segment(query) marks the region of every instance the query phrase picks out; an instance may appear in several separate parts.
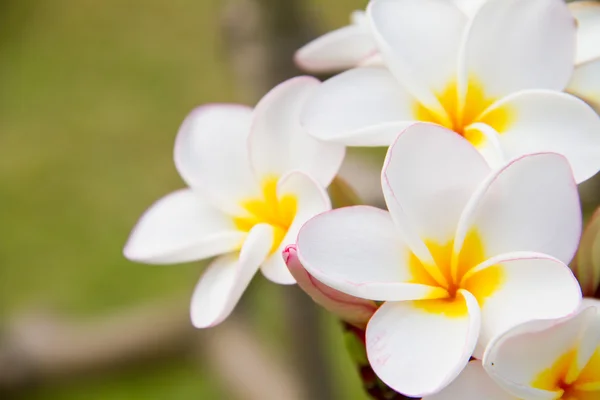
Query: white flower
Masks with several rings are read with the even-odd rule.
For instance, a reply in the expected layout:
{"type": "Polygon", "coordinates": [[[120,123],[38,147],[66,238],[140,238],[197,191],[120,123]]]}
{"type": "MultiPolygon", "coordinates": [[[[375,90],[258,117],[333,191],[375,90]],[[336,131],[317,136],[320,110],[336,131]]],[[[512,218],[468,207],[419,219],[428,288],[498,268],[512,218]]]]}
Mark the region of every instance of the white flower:
{"type": "Polygon", "coordinates": [[[576,24],[571,13],[562,0],[487,0],[470,19],[449,0],[372,0],[368,7],[367,16],[375,42],[387,68],[374,66],[351,69],[325,82],[308,100],[301,116],[302,122],[311,134],[321,139],[350,145],[371,146],[389,145],[401,129],[416,121],[431,122],[445,126],[468,139],[485,157],[492,166],[502,165],[506,161],[532,152],[551,151],[565,155],[571,164],[578,183],[587,179],[600,170],[600,118],[584,101],[562,92],[568,84],[574,68],[576,24]]]}
{"type": "Polygon", "coordinates": [[[265,276],[276,283],[291,284],[295,282],[282,259],[281,251],[294,240],[301,225],[311,217],[330,208],[330,201],[324,189],[336,175],[344,155],[343,146],[323,143],[307,135],[301,128],[298,121],[299,110],[306,98],[320,84],[315,78],[301,77],[287,81],[275,88],[260,101],[255,110],[239,105],[209,105],[194,110],[183,123],[177,136],[174,155],[176,167],[189,188],[176,191],[159,200],[140,219],[124,249],[125,256],[131,260],[152,264],[165,264],[185,262],[219,256],[210,264],[197,285],[191,304],[192,323],[198,327],[212,326],[224,320],[230,313],[259,267],[265,276]]]}
{"type": "Polygon", "coordinates": [[[516,324],[534,318],[552,318],[568,314],[578,307],[581,296],[579,285],[566,264],[576,251],[581,229],[581,215],[577,191],[568,162],[559,154],[545,153],[524,156],[493,172],[478,152],[463,138],[440,126],[429,124],[415,124],[402,133],[390,148],[382,174],[382,185],[389,212],[366,206],[347,207],[321,214],[308,221],[301,229],[297,242],[299,259],[310,274],[332,288],[356,297],[385,302],[369,321],[366,332],[368,357],[375,372],[390,387],[413,398],[437,392],[454,380],[472,357],[481,357],[489,340],[516,324]]]}
{"type": "MultiPolygon", "coordinates": [[[[361,65],[375,63],[382,64],[379,52],[364,11],[356,10],[351,13],[350,24],[327,33],[310,42],[298,50],[295,55],[295,63],[305,71],[318,73],[327,72],[335,72],[352,68],[361,65]]],[[[484,0],[449,0],[456,4],[465,14],[470,16],[474,14],[484,0]]]]}
{"type": "Polygon", "coordinates": [[[600,302],[592,299],[584,299],[582,310],[578,313],[558,320],[540,320],[528,322],[514,328],[502,335],[491,344],[484,357],[484,368],[497,383],[519,399],[530,400],[564,399],[569,400],[596,400],[600,398],[600,302]]]}

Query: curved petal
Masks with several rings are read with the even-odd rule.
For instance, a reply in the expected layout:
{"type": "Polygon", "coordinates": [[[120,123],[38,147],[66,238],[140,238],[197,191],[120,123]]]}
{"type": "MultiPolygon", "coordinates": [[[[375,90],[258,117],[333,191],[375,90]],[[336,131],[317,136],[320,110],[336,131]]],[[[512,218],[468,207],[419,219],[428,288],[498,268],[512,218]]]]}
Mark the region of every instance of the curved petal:
{"type": "Polygon", "coordinates": [[[464,400],[520,400],[503,389],[486,373],[480,361],[476,360],[472,360],[465,368],[461,374],[447,387],[439,393],[425,397],[421,400],[455,400],[459,399],[464,400]]]}
{"type": "Polygon", "coordinates": [[[563,0],[488,0],[480,8],[471,21],[463,45],[461,62],[465,64],[460,73],[463,78],[468,77],[482,87],[486,97],[496,99],[523,89],[546,89],[563,90],[567,83],[573,70],[573,62],[575,55],[575,44],[576,24],[563,0]]]}
{"type": "Polygon", "coordinates": [[[303,266],[298,258],[296,247],[295,245],[291,245],[284,250],[283,257],[291,274],[296,280],[299,286],[318,304],[344,321],[363,329],[378,307],[375,302],[351,296],[331,288],[325,285],[309,274],[303,266]]]}
{"type": "Polygon", "coordinates": [[[548,254],[566,263],[570,262],[577,249],[582,227],[581,212],[577,187],[573,179],[569,165],[565,158],[555,153],[542,153],[524,156],[511,162],[503,168],[494,172],[478,189],[466,206],[460,221],[456,236],[455,249],[459,249],[463,240],[470,232],[476,232],[481,239],[485,259],[505,253],[520,251],[532,251],[548,254]]]}
{"type": "Polygon", "coordinates": [[[370,365],[381,380],[393,389],[410,397],[419,397],[438,392],[452,382],[460,373],[467,364],[477,341],[480,323],[479,309],[476,301],[469,293],[459,292],[453,301],[435,300],[396,302],[387,302],[382,305],[370,320],[366,332],[367,353],[370,365]]]}
{"type": "Polygon", "coordinates": [[[449,0],[372,0],[367,10],[378,47],[387,65],[402,84],[427,107],[444,113],[435,95],[443,92],[456,76],[458,50],[467,20],[466,16],[449,0]]]}
{"type": "Polygon", "coordinates": [[[461,11],[471,19],[476,13],[481,6],[486,0],[452,0],[461,11]]]}
{"type": "Polygon", "coordinates": [[[542,90],[529,90],[516,93],[501,100],[487,110],[482,119],[490,119],[490,125],[500,133],[500,143],[508,159],[516,158],[522,155],[538,152],[555,152],[563,155],[569,160],[577,182],[581,183],[595,174],[600,168],[600,117],[584,102],[569,94],[542,90]],[[493,115],[508,113],[508,120],[501,122],[502,118],[496,120],[493,115]],[[494,121],[499,123],[494,126],[494,121]]]}
{"type": "Polygon", "coordinates": [[[217,207],[223,208],[227,212],[238,214],[243,212],[238,202],[249,197],[258,197],[260,193],[260,187],[253,174],[250,166],[247,143],[252,117],[252,109],[239,105],[216,104],[199,107],[190,113],[183,123],[176,138],[174,154],[175,164],[181,176],[191,188],[200,188],[217,207]]]}
{"type": "Polygon", "coordinates": [[[338,172],[344,157],[345,147],[339,144],[320,141],[309,135],[300,125],[300,113],[308,98],[319,87],[320,83],[317,79],[306,76],[291,79],[279,85],[270,91],[258,104],[255,109],[251,133],[248,139],[251,163],[259,177],[264,178],[275,176],[281,176],[293,170],[300,170],[314,178],[322,185],[327,186],[338,172]]]}
{"type": "Polygon", "coordinates": [[[590,322],[581,339],[577,352],[576,367],[578,374],[575,386],[579,388],[584,392],[586,388],[591,390],[590,386],[596,389],[596,397],[600,391],[600,318],[597,307],[592,309],[597,311],[594,320],[590,322]]]}
{"type": "Polygon", "coordinates": [[[560,261],[542,254],[530,253],[513,253],[496,257],[479,266],[465,276],[462,287],[472,293],[478,300],[481,307],[482,323],[481,332],[475,356],[480,358],[490,341],[500,334],[517,325],[529,320],[559,318],[574,312],[578,309],[581,299],[581,290],[570,269],[560,261]]]}
{"type": "Polygon", "coordinates": [[[465,134],[473,137],[478,138],[478,142],[474,144],[474,145],[487,162],[492,169],[496,169],[501,167],[505,164],[507,159],[500,145],[500,135],[496,130],[486,123],[476,122],[469,125],[465,130],[465,134]]]}
{"type": "Polygon", "coordinates": [[[570,93],[584,100],[598,113],[600,113],[600,55],[599,57],[578,65],[575,69],[568,86],[566,90],[570,93]]]}
{"type": "Polygon", "coordinates": [[[572,14],[578,22],[577,37],[577,48],[576,63],[578,64],[587,62],[595,58],[600,57],[600,48],[597,43],[600,43],[600,4],[595,1],[577,1],[569,4],[568,6],[572,14]]]}
{"type": "MultiPolygon", "coordinates": [[[[415,227],[422,240],[445,244],[453,239],[461,213],[475,190],[490,172],[485,160],[469,142],[452,131],[437,125],[420,123],[412,125],[399,135],[388,151],[382,173],[382,185],[388,185],[393,195],[410,220],[410,225],[415,227]]],[[[393,200],[386,198],[388,203],[393,200]]]]}
{"type": "Polygon", "coordinates": [[[408,215],[403,209],[401,204],[396,198],[389,185],[382,176],[382,189],[384,197],[390,216],[399,232],[411,251],[426,270],[430,276],[434,278],[436,285],[440,284],[442,285],[446,283],[445,278],[441,276],[434,259],[429,249],[419,235],[417,228],[412,224],[408,215]]]}
{"type": "Polygon", "coordinates": [[[376,52],[373,56],[367,58],[360,63],[359,66],[364,67],[385,67],[385,63],[380,53],[376,52]]]}
{"type": "Polygon", "coordinates": [[[193,261],[211,257],[238,249],[245,237],[245,233],[237,231],[231,218],[210,204],[201,196],[189,189],[182,189],[165,196],[150,207],[142,216],[133,230],[124,249],[124,256],[131,260],[151,264],[167,264],[193,261]]]}
{"type": "Polygon", "coordinates": [[[295,278],[291,275],[284,262],[281,258],[280,246],[276,251],[269,255],[260,268],[263,275],[269,280],[275,283],[283,285],[292,285],[296,283],[295,278]]]}
{"type": "Polygon", "coordinates": [[[376,46],[368,27],[359,23],[355,23],[329,32],[305,45],[296,52],[294,58],[296,64],[303,70],[316,73],[333,72],[353,68],[377,52],[376,46]]]}
{"type": "Polygon", "coordinates": [[[307,101],[301,115],[301,122],[311,135],[323,140],[357,146],[388,146],[408,124],[416,119],[416,101],[395,79],[388,70],[378,67],[363,67],[347,71],[328,80],[318,87],[307,101]]]}
{"type": "Polygon", "coordinates": [[[318,215],[307,222],[300,231],[297,242],[299,258],[308,272],[321,282],[337,290],[357,297],[380,301],[391,300],[407,300],[442,297],[448,296],[444,290],[426,285],[410,283],[414,278],[409,266],[410,252],[393,223],[388,212],[370,206],[357,206],[338,209],[318,215]]]}
{"type": "Polygon", "coordinates": [[[560,378],[569,372],[559,367],[566,364],[558,362],[561,358],[564,360],[576,347],[578,340],[596,314],[594,310],[590,309],[573,316],[561,319],[529,321],[518,326],[506,332],[495,340],[486,351],[483,363],[485,369],[503,388],[521,398],[542,399],[555,399],[561,390],[556,383],[560,378]]]}
{"type": "Polygon", "coordinates": [[[273,238],[273,228],[266,224],[257,224],[249,233],[239,253],[232,253],[220,257],[211,263],[203,274],[195,289],[191,303],[191,317],[193,325],[198,328],[205,328],[215,326],[228,317],[238,302],[257,270],[268,254],[273,238]]]}
{"type": "Polygon", "coordinates": [[[585,298],[585,296],[582,300],[580,310],[582,310],[591,307],[596,307],[598,310],[600,315],[600,300],[593,298],[585,298]]]}
{"type": "Polygon", "coordinates": [[[292,195],[296,200],[296,214],[291,225],[286,233],[279,246],[264,263],[260,269],[267,279],[279,284],[292,284],[296,283],[294,278],[290,273],[281,256],[284,249],[289,245],[295,243],[300,229],[306,221],[318,214],[331,209],[331,202],[324,188],[307,175],[299,171],[295,171],[281,178],[277,187],[277,194],[279,198],[285,195],[292,195]]]}
{"type": "Polygon", "coordinates": [[[590,319],[585,331],[580,340],[577,353],[577,366],[580,372],[576,382],[580,385],[593,384],[597,387],[600,386],[600,300],[589,298],[584,298],[581,303],[580,312],[584,312],[594,314],[594,317],[590,319]]]}

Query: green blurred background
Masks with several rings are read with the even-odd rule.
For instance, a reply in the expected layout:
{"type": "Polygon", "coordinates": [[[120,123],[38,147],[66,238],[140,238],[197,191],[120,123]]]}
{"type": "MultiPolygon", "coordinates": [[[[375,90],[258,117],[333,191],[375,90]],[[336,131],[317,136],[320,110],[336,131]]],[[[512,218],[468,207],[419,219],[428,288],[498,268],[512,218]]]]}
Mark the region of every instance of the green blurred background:
{"type": "MultiPolygon", "coordinates": [[[[190,295],[202,269],[198,264],[158,267],[130,263],[123,258],[121,248],[138,217],[155,199],[183,185],[172,163],[172,146],[179,125],[191,108],[206,102],[229,102],[238,100],[224,52],[219,22],[224,1],[214,0],[28,0],[1,0],[0,5],[0,271],[0,323],[8,324],[13,317],[29,310],[51,310],[81,319],[104,314],[140,303],[168,297],[190,295]]],[[[20,399],[213,399],[227,398],[209,371],[185,357],[54,383],[39,384],[13,395],[20,399]]],[[[356,374],[343,348],[336,322],[324,315],[324,335],[331,338],[329,364],[339,399],[364,399],[356,374]]],[[[243,299],[255,313],[263,337],[277,343],[281,328],[277,289],[260,279],[251,292],[260,294],[243,299]]],[[[364,0],[311,0],[309,6],[319,32],[347,23],[350,10],[365,6],[364,0]]]]}

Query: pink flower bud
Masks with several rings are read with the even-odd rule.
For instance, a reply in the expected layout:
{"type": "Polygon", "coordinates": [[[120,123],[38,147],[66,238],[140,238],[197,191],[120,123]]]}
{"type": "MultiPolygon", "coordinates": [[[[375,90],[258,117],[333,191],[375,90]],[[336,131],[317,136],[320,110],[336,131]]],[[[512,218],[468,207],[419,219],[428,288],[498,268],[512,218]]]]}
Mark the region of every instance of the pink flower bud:
{"type": "Polygon", "coordinates": [[[319,281],[307,272],[298,259],[296,245],[289,245],[283,252],[283,256],[290,272],[296,280],[301,289],[305,291],[315,302],[344,321],[357,327],[364,329],[368,321],[377,309],[377,305],[374,301],[363,299],[348,295],[327,286],[319,281]]]}

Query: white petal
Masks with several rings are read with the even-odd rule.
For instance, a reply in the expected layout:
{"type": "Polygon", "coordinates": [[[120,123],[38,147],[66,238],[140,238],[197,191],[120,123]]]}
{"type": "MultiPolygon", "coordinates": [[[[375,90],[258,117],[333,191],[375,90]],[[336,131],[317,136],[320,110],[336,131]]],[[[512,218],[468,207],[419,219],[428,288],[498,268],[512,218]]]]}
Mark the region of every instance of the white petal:
{"type": "Polygon", "coordinates": [[[445,278],[441,277],[431,253],[422,238],[419,236],[417,228],[412,224],[408,214],[403,209],[401,204],[395,196],[385,178],[386,177],[382,177],[382,189],[387,207],[391,217],[401,236],[413,253],[427,270],[429,274],[435,278],[436,285],[445,283],[445,278]]]}
{"type": "Polygon", "coordinates": [[[311,72],[321,73],[326,72],[333,72],[353,68],[377,52],[375,44],[371,34],[367,26],[359,23],[354,24],[337,29],[326,34],[312,41],[301,48],[297,51],[294,58],[297,65],[302,69],[311,72]]]}
{"type": "Polygon", "coordinates": [[[234,105],[216,104],[196,108],[184,121],[177,135],[174,154],[176,167],[184,180],[193,188],[201,188],[215,205],[229,212],[238,214],[244,211],[239,207],[239,202],[249,197],[256,197],[261,193],[260,188],[252,172],[249,160],[247,140],[250,130],[252,111],[249,107],[234,105]]]}
{"type": "Polygon", "coordinates": [[[422,400],[494,400],[520,400],[513,396],[500,387],[495,381],[493,381],[485,371],[480,361],[473,359],[465,368],[456,380],[446,388],[439,393],[425,397],[422,400]]]}
{"type": "Polygon", "coordinates": [[[378,52],[372,56],[362,61],[359,65],[359,66],[364,67],[384,67],[385,63],[380,53],[378,52]]]}
{"type": "Polygon", "coordinates": [[[476,300],[468,293],[460,292],[453,303],[442,300],[391,302],[384,303],[369,321],[366,333],[367,354],[372,368],[382,381],[395,390],[410,397],[420,397],[440,391],[454,380],[468,363],[477,339],[480,323],[479,309],[476,300]],[[428,302],[433,309],[423,306],[423,302],[428,302]]]}
{"type": "Polygon", "coordinates": [[[600,312],[600,300],[593,298],[588,298],[586,297],[582,299],[580,310],[582,310],[591,307],[596,307],[600,312]]]}
{"type": "Polygon", "coordinates": [[[266,224],[257,224],[250,232],[239,253],[233,253],[219,257],[209,265],[195,288],[191,304],[191,319],[196,328],[205,328],[215,326],[228,317],[238,302],[257,270],[268,254],[273,238],[273,228],[266,224]]]}
{"type": "Polygon", "coordinates": [[[378,47],[387,65],[403,85],[423,103],[434,109],[441,107],[434,95],[443,91],[456,78],[457,57],[462,35],[468,19],[452,2],[445,0],[373,0],[369,5],[367,14],[371,22],[378,47]]]}
{"type": "Polygon", "coordinates": [[[310,133],[319,139],[357,146],[388,146],[395,138],[415,117],[416,100],[398,83],[388,70],[378,67],[363,67],[347,71],[328,80],[318,87],[308,100],[301,114],[301,123],[310,133]]]}
{"type": "Polygon", "coordinates": [[[472,18],[476,13],[481,6],[486,0],[452,0],[463,13],[469,17],[472,18]]]}
{"type": "MultiPolygon", "coordinates": [[[[452,131],[437,125],[429,124],[414,124],[401,133],[388,151],[382,174],[382,185],[389,185],[391,192],[409,218],[410,225],[415,227],[422,240],[431,240],[443,244],[453,239],[460,216],[467,202],[479,184],[483,181],[490,171],[484,159],[469,142],[452,131]]],[[[390,203],[391,199],[385,198],[390,203]]]]}
{"type": "Polygon", "coordinates": [[[523,89],[533,88],[562,90],[566,85],[572,72],[575,53],[575,39],[576,27],[575,22],[563,0],[489,0],[484,3],[471,21],[462,50],[463,54],[464,69],[460,73],[474,79],[481,85],[487,98],[498,98],[523,89]]]}
{"type": "Polygon", "coordinates": [[[578,65],[575,69],[572,77],[567,89],[567,91],[581,98],[594,108],[597,113],[600,113],[600,57],[578,65]]]}
{"type": "Polygon", "coordinates": [[[447,293],[441,289],[419,284],[407,283],[414,278],[409,267],[410,252],[393,223],[388,212],[368,206],[357,206],[338,209],[319,215],[308,221],[300,231],[297,242],[299,258],[309,273],[328,286],[350,295],[373,300],[399,300],[444,297],[447,293]]]}
{"type": "Polygon", "coordinates": [[[476,231],[482,241],[485,259],[505,253],[519,251],[532,251],[548,254],[566,263],[570,262],[577,248],[581,232],[581,212],[578,193],[569,165],[565,158],[552,152],[524,156],[510,163],[503,168],[494,172],[478,189],[465,209],[457,230],[455,248],[462,244],[462,239],[470,232],[476,231]]]}
{"type": "Polygon", "coordinates": [[[264,276],[271,281],[278,284],[285,285],[292,285],[296,283],[295,279],[290,273],[285,264],[281,256],[281,250],[282,252],[281,246],[277,250],[268,256],[268,257],[261,266],[261,271],[264,276]]]}
{"type": "Polygon", "coordinates": [[[503,99],[487,110],[488,116],[499,110],[506,110],[509,114],[509,122],[499,129],[494,127],[500,134],[500,142],[503,150],[509,159],[536,152],[555,152],[563,155],[569,160],[577,182],[581,183],[595,174],[600,168],[600,117],[584,102],[569,94],[549,91],[537,91],[530,90],[517,93],[503,99]]]}
{"type": "Polygon", "coordinates": [[[282,177],[278,183],[277,192],[279,198],[285,195],[292,195],[296,198],[297,202],[296,214],[292,223],[281,243],[278,248],[265,262],[261,268],[262,273],[270,280],[279,284],[294,284],[295,280],[290,273],[281,255],[284,249],[289,245],[295,243],[299,232],[304,223],[316,215],[331,209],[331,203],[325,189],[306,174],[296,171],[282,177]]]}
{"type": "Polygon", "coordinates": [[[576,63],[579,64],[589,61],[600,56],[600,25],[600,4],[595,1],[577,1],[569,4],[568,6],[573,15],[576,19],[578,24],[577,35],[577,50],[576,63]]]}
{"type": "Polygon", "coordinates": [[[600,383],[600,370],[593,370],[598,364],[593,365],[595,360],[597,363],[600,358],[600,300],[589,298],[584,298],[581,303],[580,312],[585,312],[594,315],[588,322],[588,324],[581,338],[577,351],[577,366],[581,372],[582,378],[586,379],[595,378],[593,381],[600,383]],[[582,376],[588,374],[588,376],[582,376]]]}
{"type": "Polygon", "coordinates": [[[249,142],[250,158],[253,167],[261,178],[276,176],[281,176],[293,170],[299,170],[307,173],[323,185],[327,186],[338,172],[344,157],[345,147],[339,144],[322,142],[309,135],[300,125],[300,112],[307,99],[316,90],[320,83],[317,79],[310,77],[298,77],[289,80],[272,89],[256,106],[249,142]]]}
{"type": "Polygon", "coordinates": [[[596,313],[591,309],[582,312],[577,315],[555,320],[544,320],[530,321],[516,327],[505,333],[494,341],[487,350],[483,362],[484,368],[502,387],[519,397],[529,399],[555,399],[558,391],[544,389],[533,383],[539,378],[540,374],[555,365],[558,360],[575,348],[581,335],[594,317],[596,313]]]}
{"type": "Polygon", "coordinates": [[[152,264],[165,264],[185,262],[207,258],[232,251],[238,248],[245,237],[245,233],[237,231],[231,218],[208,202],[200,195],[189,189],[182,189],[165,196],[150,207],[142,216],[133,230],[124,249],[124,255],[130,260],[152,264]]]}
{"type": "Polygon", "coordinates": [[[482,328],[475,357],[480,358],[489,342],[498,335],[519,324],[532,319],[542,319],[559,318],[576,311],[580,305],[581,293],[579,286],[570,269],[559,261],[542,254],[530,253],[513,253],[500,256],[487,261],[468,274],[461,287],[469,291],[480,301],[482,318],[482,328]]]}
{"type": "Polygon", "coordinates": [[[477,149],[487,162],[492,169],[496,169],[502,167],[506,162],[507,158],[502,149],[500,142],[500,135],[494,128],[486,123],[480,122],[476,122],[469,125],[465,130],[466,133],[472,137],[483,137],[484,139],[479,141],[474,144],[477,149]]]}

